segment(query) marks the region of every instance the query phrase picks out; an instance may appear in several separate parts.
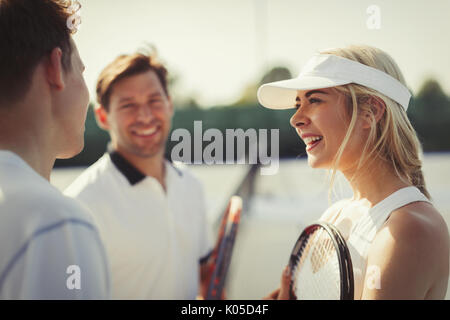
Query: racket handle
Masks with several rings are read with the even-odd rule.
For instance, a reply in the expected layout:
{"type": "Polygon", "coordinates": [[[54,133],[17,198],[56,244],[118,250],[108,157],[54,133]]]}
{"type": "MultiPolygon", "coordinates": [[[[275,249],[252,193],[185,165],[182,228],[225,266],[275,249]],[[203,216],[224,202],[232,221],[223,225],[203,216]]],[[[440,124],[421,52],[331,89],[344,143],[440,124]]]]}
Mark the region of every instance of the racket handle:
{"type": "Polygon", "coordinates": [[[239,224],[242,207],[242,199],[238,196],[233,196],[230,200],[227,213],[226,212],[227,218],[226,225],[218,246],[217,255],[214,260],[213,265],[213,270],[208,289],[206,299],[220,299],[223,289],[224,280],[226,275],[226,270],[224,274],[224,267],[227,271],[231,257],[231,253],[233,246],[238,224],[239,224]]]}
{"type": "Polygon", "coordinates": [[[237,223],[233,223],[230,234],[227,238],[226,241],[226,246],[224,252],[224,261],[220,268],[218,270],[219,275],[218,276],[219,281],[216,283],[217,297],[218,298],[221,296],[224,288],[226,276],[228,272],[229,267],[231,263],[231,256],[235,241],[235,236],[236,238],[238,224],[237,223]]]}

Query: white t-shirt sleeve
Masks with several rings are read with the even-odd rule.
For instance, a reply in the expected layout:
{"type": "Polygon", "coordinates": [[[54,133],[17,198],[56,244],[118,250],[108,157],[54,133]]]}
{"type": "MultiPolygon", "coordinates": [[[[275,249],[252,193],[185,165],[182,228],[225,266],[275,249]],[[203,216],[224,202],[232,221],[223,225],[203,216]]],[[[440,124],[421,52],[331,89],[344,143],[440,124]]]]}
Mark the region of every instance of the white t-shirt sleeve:
{"type": "Polygon", "coordinates": [[[91,224],[82,220],[69,219],[38,229],[33,235],[19,250],[12,258],[0,278],[1,294],[3,299],[110,299],[110,293],[109,272],[105,252],[96,230],[91,224]]]}

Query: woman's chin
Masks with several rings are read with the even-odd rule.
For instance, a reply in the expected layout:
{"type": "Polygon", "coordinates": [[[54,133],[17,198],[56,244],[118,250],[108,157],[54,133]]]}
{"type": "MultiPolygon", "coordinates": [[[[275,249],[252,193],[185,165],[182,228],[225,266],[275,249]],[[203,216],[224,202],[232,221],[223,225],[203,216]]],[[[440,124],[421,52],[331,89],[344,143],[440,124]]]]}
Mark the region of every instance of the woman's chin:
{"type": "Polygon", "coordinates": [[[318,163],[314,156],[308,155],[308,165],[312,168],[317,168],[318,163]]]}
{"type": "Polygon", "coordinates": [[[328,169],[328,166],[322,161],[316,157],[311,155],[308,155],[308,164],[311,168],[318,169],[328,169]]]}

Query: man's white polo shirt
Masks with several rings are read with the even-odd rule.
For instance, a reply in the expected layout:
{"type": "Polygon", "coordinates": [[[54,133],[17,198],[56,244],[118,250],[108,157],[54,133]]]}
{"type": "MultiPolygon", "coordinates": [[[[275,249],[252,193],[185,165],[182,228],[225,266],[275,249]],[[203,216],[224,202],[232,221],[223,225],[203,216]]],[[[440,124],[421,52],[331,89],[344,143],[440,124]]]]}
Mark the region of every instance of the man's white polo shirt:
{"type": "Polygon", "coordinates": [[[106,254],[97,231],[87,210],[79,202],[65,196],[31,168],[25,161],[15,154],[9,151],[0,150],[0,299],[109,299],[109,278],[106,254]]]}
{"type": "Polygon", "coordinates": [[[67,195],[77,198],[90,208],[106,248],[111,267],[112,295],[114,299],[195,299],[198,293],[199,275],[199,262],[209,255],[212,248],[211,239],[208,229],[205,210],[205,201],[201,184],[185,170],[176,167],[170,162],[165,163],[166,172],[165,179],[167,191],[165,192],[160,184],[155,178],[143,175],[117,152],[106,154],[79,176],[65,191],[67,195]]]}

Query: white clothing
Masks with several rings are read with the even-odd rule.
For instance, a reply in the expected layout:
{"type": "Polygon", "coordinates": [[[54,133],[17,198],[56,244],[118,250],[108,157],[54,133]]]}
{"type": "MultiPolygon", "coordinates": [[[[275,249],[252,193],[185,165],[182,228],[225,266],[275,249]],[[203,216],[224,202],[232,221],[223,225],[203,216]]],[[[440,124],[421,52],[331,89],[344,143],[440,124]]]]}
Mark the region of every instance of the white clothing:
{"type": "Polygon", "coordinates": [[[87,210],[76,201],[65,196],[31,168],[25,161],[12,152],[0,150],[0,299],[109,299],[109,276],[105,251],[87,210]]]}
{"type": "Polygon", "coordinates": [[[106,248],[111,267],[112,295],[114,299],[195,299],[198,293],[199,275],[199,260],[208,255],[212,247],[210,235],[207,229],[204,195],[201,184],[185,170],[181,170],[169,162],[165,163],[166,172],[165,176],[166,192],[155,178],[143,175],[127,161],[115,151],[110,154],[106,154],[84,172],[66,189],[65,193],[81,201],[90,208],[106,248]]]}
{"type": "MultiPolygon", "coordinates": [[[[416,187],[407,187],[398,190],[387,197],[372,207],[365,205],[358,201],[342,200],[330,207],[320,219],[330,221],[335,215],[333,224],[337,227],[347,242],[352,261],[354,278],[354,299],[361,299],[363,291],[365,278],[367,270],[367,263],[370,247],[377,233],[382,227],[393,211],[408,204],[419,201],[430,202],[416,187]]],[[[369,270],[375,272],[377,270],[369,270]]]]}

